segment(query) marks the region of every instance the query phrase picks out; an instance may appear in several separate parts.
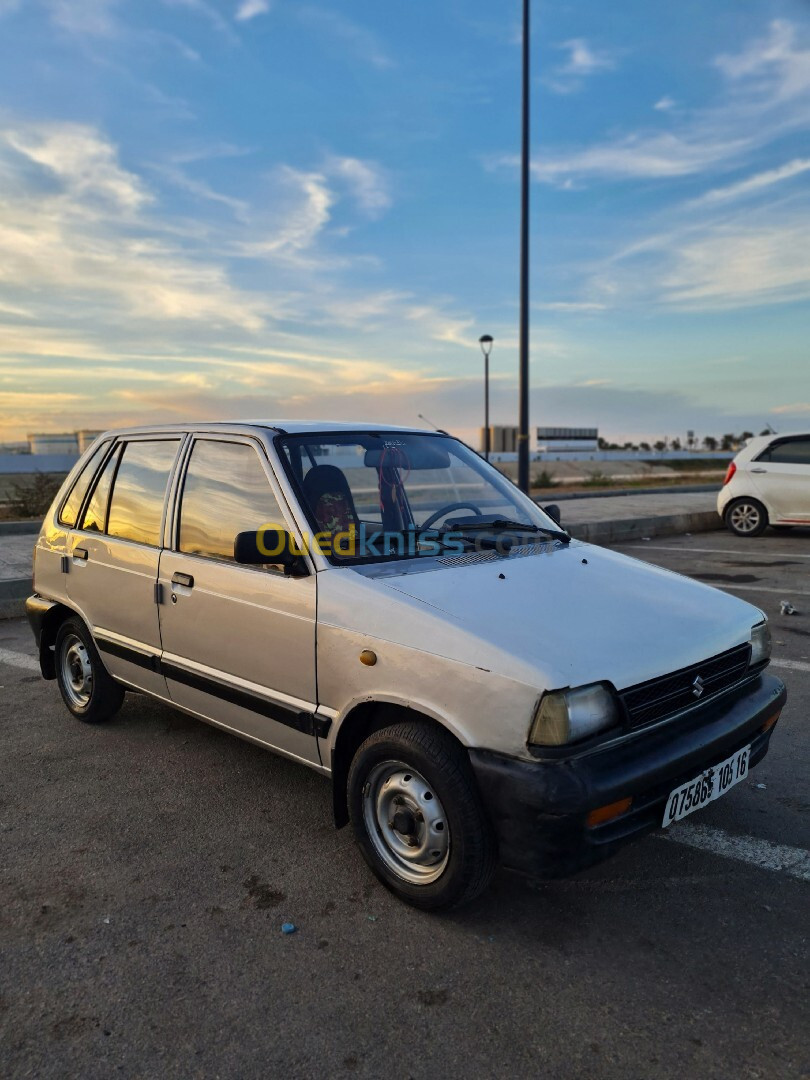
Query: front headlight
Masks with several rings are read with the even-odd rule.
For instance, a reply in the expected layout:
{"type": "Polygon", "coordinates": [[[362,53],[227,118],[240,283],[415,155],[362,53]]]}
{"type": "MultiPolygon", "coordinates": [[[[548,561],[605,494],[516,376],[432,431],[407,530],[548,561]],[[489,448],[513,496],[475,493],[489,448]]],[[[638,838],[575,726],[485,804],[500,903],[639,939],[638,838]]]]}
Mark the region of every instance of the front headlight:
{"type": "Polygon", "coordinates": [[[615,725],[619,718],[618,706],[614,694],[601,682],[571,689],[545,693],[541,699],[531,727],[529,742],[534,745],[556,746],[571,743],[615,725]]]}
{"type": "Polygon", "coordinates": [[[770,659],[772,647],[772,640],[770,631],[767,620],[764,621],[754,626],[751,633],[751,657],[750,664],[752,667],[766,662],[770,659]]]}

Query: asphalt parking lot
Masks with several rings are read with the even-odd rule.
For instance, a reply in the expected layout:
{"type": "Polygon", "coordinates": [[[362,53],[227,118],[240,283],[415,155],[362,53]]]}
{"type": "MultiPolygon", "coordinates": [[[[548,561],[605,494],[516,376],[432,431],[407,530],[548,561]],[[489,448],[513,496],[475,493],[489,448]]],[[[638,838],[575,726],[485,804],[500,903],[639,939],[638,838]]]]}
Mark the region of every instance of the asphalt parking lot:
{"type": "Polygon", "coordinates": [[[5,1077],[313,1077],[323,1075],[408,1078],[472,1076],[777,1078],[810,1075],[808,904],[810,897],[810,530],[744,541],[722,532],[634,543],[619,550],[728,589],[764,609],[774,627],[774,670],[788,685],[789,700],[766,760],[724,798],[670,830],[647,837],[600,867],[569,881],[533,885],[501,872],[489,892],[467,910],[442,916],[420,914],[395,901],[366,870],[347,832],[332,829],[329,782],[300,767],[133,694],[114,723],[94,730],[70,719],[55,687],[38,676],[28,627],[22,620],[0,621],[0,852],[0,1073],[5,1077]],[[279,932],[286,919],[299,927],[291,937],[279,932]],[[799,613],[778,613],[785,598],[799,613]]]}

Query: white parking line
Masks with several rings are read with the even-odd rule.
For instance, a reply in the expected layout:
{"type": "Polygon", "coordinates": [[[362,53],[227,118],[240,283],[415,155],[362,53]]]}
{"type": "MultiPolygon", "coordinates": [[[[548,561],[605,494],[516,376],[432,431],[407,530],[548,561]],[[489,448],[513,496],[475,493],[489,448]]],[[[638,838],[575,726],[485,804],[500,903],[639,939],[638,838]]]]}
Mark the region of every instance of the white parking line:
{"type": "Polygon", "coordinates": [[[39,672],[40,668],[38,661],[34,658],[28,655],[1,648],[0,649],[0,662],[8,664],[12,666],[32,671],[39,672]]]}
{"type": "Polygon", "coordinates": [[[772,843],[768,841],[747,836],[734,835],[717,828],[701,825],[683,823],[673,826],[660,836],[665,839],[701,850],[747,863],[764,870],[782,873],[802,881],[810,881],[810,852],[803,849],[772,843]]]}
{"type": "Polygon", "coordinates": [[[719,582],[711,580],[705,580],[698,576],[695,578],[703,583],[725,591],[729,591],[733,593],[737,591],[748,591],[786,595],[793,597],[797,596],[801,596],[805,597],[810,596],[810,592],[795,589],[791,586],[785,587],[775,587],[759,586],[748,584],[722,584],[719,582]]]}
{"type": "Polygon", "coordinates": [[[810,663],[806,662],[781,659],[772,659],[770,666],[804,672],[810,672],[810,663]]]}
{"type": "MultiPolygon", "coordinates": [[[[675,546],[659,545],[644,543],[643,550],[674,551],[672,552],[729,555],[739,555],[751,558],[767,558],[772,559],[776,553],[772,550],[767,552],[750,549],[746,550],[728,549],[707,549],[688,546],[679,547],[675,546]]],[[[810,559],[810,554],[803,554],[792,552],[781,552],[785,557],[791,559],[798,558],[810,559]]]]}

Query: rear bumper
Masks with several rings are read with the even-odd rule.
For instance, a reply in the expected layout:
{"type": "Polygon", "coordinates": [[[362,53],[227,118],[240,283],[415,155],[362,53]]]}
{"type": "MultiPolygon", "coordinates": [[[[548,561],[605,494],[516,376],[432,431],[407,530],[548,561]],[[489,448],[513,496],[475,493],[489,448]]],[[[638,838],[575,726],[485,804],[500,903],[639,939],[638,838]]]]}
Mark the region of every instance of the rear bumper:
{"type": "Polygon", "coordinates": [[[470,756],[482,796],[499,839],[501,862],[508,868],[536,877],[564,877],[604,859],[632,839],[661,825],[665,801],[671,790],[751,743],[750,767],[758,763],[767,752],[773,727],[765,727],[786,703],[786,689],[779,679],[763,674],[749,684],[679,718],[607,748],[578,756],[529,762],[483,750],[471,749],[470,756]],[[628,797],[633,799],[630,810],[603,824],[590,828],[585,820],[590,811],[628,797]]]}
{"type": "Polygon", "coordinates": [[[54,602],[42,597],[37,594],[33,594],[27,598],[25,605],[28,619],[39,651],[40,667],[44,679],[55,679],[55,663],[50,641],[47,632],[47,625],[50,614],[58,605],[54,602]]]}

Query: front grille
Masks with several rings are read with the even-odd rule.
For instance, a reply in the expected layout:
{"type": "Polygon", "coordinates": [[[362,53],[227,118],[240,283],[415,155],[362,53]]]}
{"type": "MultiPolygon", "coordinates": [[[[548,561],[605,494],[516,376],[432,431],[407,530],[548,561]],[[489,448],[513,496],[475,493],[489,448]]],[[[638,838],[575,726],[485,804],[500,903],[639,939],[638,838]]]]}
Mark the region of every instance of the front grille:
{"type": "Polygon", "coordinates": [[[623,690],[619,695],[624,705],[630,727],[634,728],[663,719],[691,706],[704,702],[713,696],[732,687],[744,678],[748,669],[751,649],[750,644],[744,644],[701,662],[675,672],[623,690]],[[695,681],[698,677],[703,681],[703,692],[699,696],[695,692],[695,681]]]}

